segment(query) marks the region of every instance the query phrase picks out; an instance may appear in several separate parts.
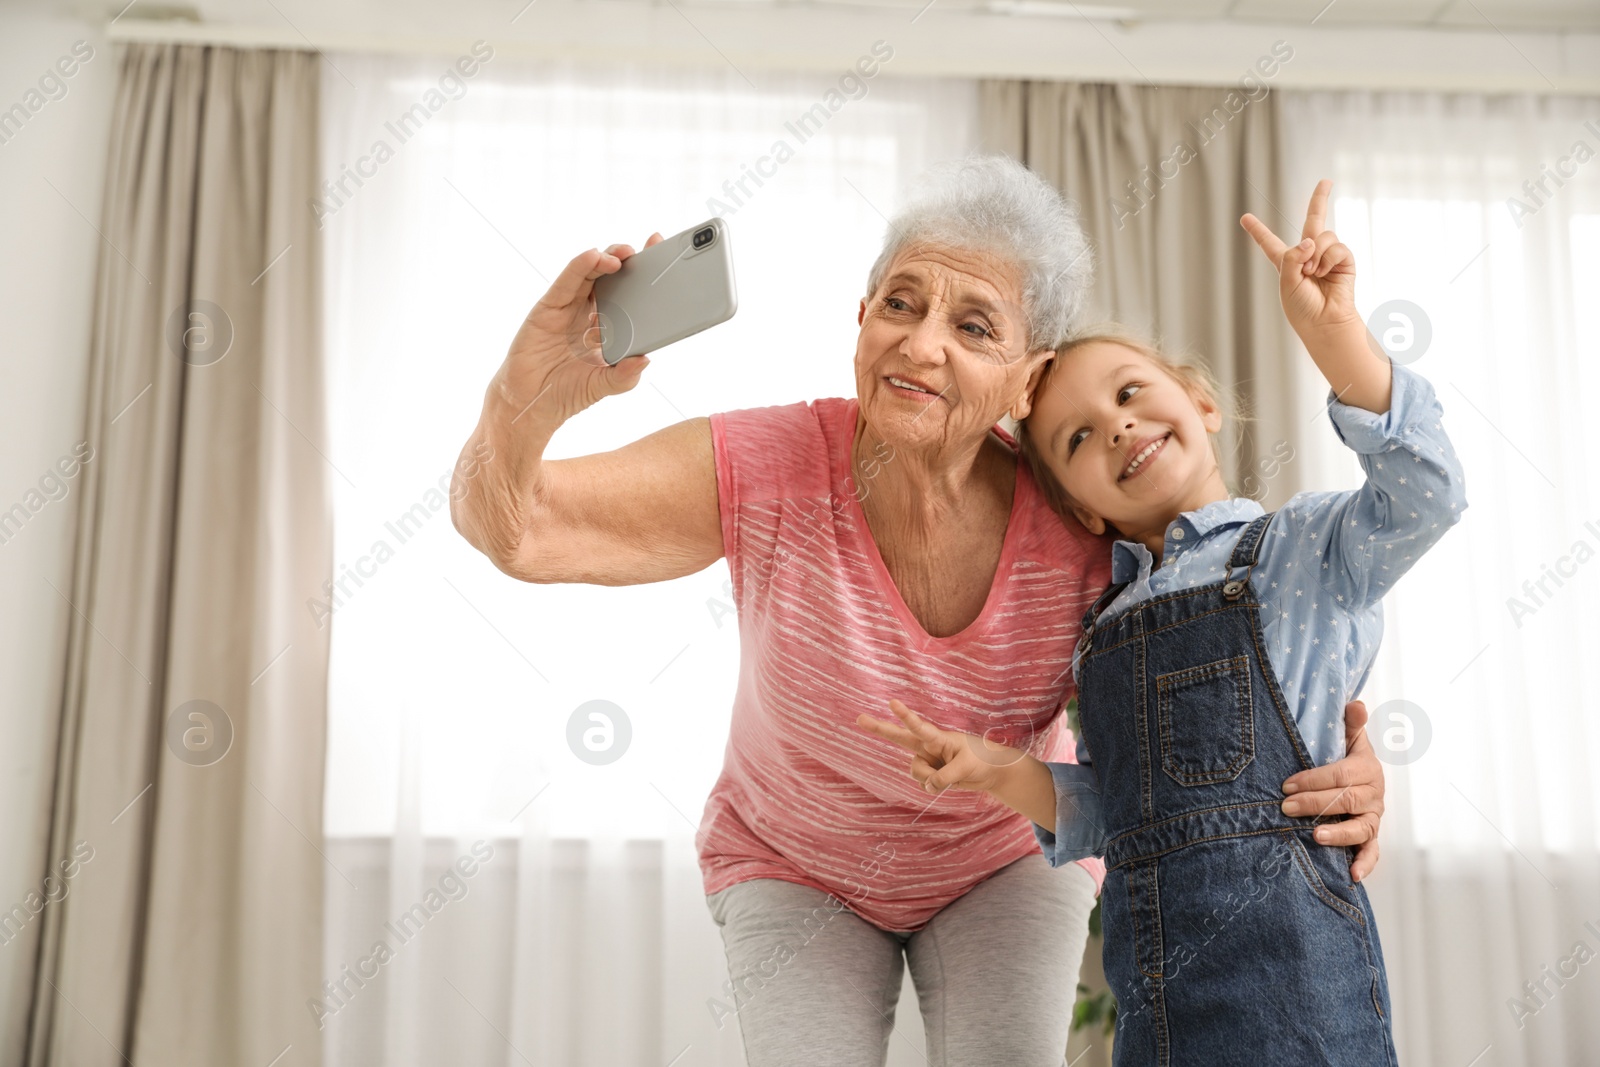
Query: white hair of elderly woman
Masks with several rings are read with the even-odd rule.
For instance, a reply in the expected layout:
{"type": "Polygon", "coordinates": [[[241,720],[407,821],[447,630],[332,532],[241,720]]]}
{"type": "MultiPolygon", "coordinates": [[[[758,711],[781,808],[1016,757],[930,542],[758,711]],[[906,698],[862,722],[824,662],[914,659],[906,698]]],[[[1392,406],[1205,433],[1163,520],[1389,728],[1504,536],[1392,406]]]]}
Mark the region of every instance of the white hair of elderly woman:
{"type": "Polygon", "coordinates": [[[913,185],[907,201],[890,222],[884,248],[869,272],[867,298],[876,292],[894,258],[912,244],[924,243],[979,250],[996,255],[1018,267],[1022,282],[1022,304],[1027,321],[1029,350],[1061,345],[1077,327],[1093,273],[1093,255],[1075,207],[1044,179],[1007,155],[976,155],[931,166],[913,185]]]}

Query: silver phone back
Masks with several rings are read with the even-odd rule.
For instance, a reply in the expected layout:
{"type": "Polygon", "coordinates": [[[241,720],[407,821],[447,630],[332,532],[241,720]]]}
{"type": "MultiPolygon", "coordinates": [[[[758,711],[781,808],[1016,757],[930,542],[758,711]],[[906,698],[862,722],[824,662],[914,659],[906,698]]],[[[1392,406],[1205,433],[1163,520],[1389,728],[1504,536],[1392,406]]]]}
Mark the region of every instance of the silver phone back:
{"type": "Polygon", "coordinates": [[[655,351],[733,317],[737,304],[728,227],[724,219],[715,217],[628,257],[619,272],[596,279],[594,292],[601,330],[602,353],[607,363],[614,364],[628,356],[655,351]],[[695,249],[693,235],[709,227],[714,231],[711,241],[695,249]]]}

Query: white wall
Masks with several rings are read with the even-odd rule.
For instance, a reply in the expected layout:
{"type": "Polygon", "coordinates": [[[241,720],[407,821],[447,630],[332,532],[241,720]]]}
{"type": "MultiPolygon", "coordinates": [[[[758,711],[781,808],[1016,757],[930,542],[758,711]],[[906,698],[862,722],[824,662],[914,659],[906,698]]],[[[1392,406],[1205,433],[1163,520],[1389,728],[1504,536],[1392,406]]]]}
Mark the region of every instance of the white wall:
{"type": "MultiPolygon", "coordinates": [[[[97,26],[61,17],[0,8],[0,112],[22,103],[65,55],[76,72],[30,101],[39,107],[18,130],[6,126],[0,139],[0,514],[18,504],[39,506],[21,525],[0,528],[0,796],[0,914],[24,903],[30,891],[41,893],[68,620],[73,610],[54,588],[68,594],[80,476],[66,481],[65,496],[51,482],[40,493],[40,483],[84,436],[85,394],[101,195],[118,54],[97,26]],[[78,40],[94,50],[86,63],[71,57],[78,40]]],[[[0,1063],[20,1063],[40,920],[34,917],[19,935],[0,945],[0,1063]]]]}

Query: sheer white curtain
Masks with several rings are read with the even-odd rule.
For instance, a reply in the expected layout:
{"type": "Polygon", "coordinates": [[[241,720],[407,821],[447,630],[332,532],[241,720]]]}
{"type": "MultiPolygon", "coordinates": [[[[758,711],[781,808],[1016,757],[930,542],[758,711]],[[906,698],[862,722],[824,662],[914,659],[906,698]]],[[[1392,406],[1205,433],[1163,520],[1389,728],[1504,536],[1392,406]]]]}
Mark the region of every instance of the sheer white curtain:
{"type": "Polygon", "coordinates": [[[307,609],[329,615],[332,638],[326,849],[340,875],[329,878],[325,989],[308,991],[307,1010],[324,1022],[329,1064],[740,1064],[736,1024],[717,1026],[707,1004],[727,978],[720,940],[705,908],[691,835],[721,761],[739,656],[724,563],[679,581],[632,589],[527,586],[502,575],[454,534],[442,488],[519,320],[569,258],[586,248],[678,231],[719,212],[730,220],[740,303],[733,321],[656,355],[639,388],[588,410],[556,436],[552,456],[606,451],[687,416],[851,392],[856,305],[900,188],[929,162],[965,154],[976,142],[974,84],[893,78],[893,58],[861,41],[862,70],[788,77],[722,67],[673,72],[520,65],[482,53],[423,62],[340,54],[326,83],[323,149],[329,180],[319,205],[327,244],[328,359],[339,586],[307,609]],[[614,763],[587,763],[569,740],[574,714],[589,701],[609,701],[614,763]]]}
{"type": "MultiPolygon", "coordinates": [[[[1296,232],[1316,178],[1334,179],[1335,225],[1356,256],[1358,303],[1410,364],[1434,382],[1465,466],[1470,507],[1464,519],[1388,598],[1384,649],[1365,696],[1376,712],[1375,735],[1393,751],[1382,866],[1370,885],[1390,967],[1401,1061],[1416,1066],[1593,1064],[1600,1041],[1600,752],[1600,684],[1593,667],[1600,640],[1600,457],[1588,432],[1600,395],[1600,99],[1328,93],[1281,95],[1286,183],[1278,227],[1296,232]]],[[[1356,484],[1357,467],[1327,426],[1315,367],[1299,352],[1305,430],[1277,491],[1356,484]]]]}

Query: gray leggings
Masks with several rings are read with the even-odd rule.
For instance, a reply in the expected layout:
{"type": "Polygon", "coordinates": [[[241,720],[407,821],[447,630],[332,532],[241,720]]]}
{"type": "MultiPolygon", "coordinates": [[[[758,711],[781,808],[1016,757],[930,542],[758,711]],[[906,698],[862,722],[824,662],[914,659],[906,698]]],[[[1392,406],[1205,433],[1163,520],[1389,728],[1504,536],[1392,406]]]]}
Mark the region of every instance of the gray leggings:
{"type": "Polygon", "coordinates": [[[754,878],[706,897],[713,917],[721,929],[728,960],[733,1001],[749,1067],[883,1067],[907,960],[924,1019],[929,1067],[1005,1064],[1009,1067],[1058,1067],[1063,1063],[1094,892],[1093,878],[1076,864],[1053,870],[1039,853],[1011,863],[944,908],[921,930],[907,933],[887,932],[860,918],[827,893],[783,880],[754,878]]]}

